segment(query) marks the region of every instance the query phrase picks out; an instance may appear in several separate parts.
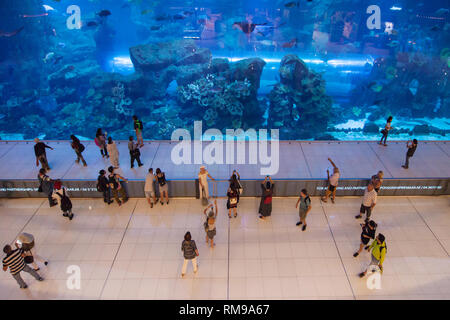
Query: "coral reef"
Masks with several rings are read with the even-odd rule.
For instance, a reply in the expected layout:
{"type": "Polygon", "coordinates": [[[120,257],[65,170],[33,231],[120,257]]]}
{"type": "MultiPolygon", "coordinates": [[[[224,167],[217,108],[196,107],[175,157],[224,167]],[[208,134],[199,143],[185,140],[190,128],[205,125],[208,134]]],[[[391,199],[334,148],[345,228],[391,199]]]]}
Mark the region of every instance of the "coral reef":
{"type": "Polygon", "coordinates": [[[295,55],[287,55],[282,59],[279,70],[280,83],[275,85],[269,96],[270,102],[269,121],[269,127],[274,128],[279,128],[281,131],[281,138],[291,138],[295,137],[304,138],[311,138],[326,131],[328,122],[330,117],[330,111],[332,104],[332,99],[325,94],[325,82],[321,75],[312,70],[309,70],[303,61],[295,55]]]}

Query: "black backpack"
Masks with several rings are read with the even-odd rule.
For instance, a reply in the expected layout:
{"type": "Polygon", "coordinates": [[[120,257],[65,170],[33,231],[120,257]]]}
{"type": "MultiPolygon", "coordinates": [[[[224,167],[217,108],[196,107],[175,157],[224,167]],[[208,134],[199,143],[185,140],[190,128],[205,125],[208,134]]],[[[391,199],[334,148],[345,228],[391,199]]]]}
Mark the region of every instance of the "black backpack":
{"type": "Polygon", "coordinates": [[[85,146],[81,143],[79,145],[79,151],[80,153],[84,151],[85,150],[85,146]]]}
{"type": "Polygon", "coordinates": [[[57,192],[58,195],[61,199],[61,210],[63,211],[67,211],[71,209],[72,209],[72,203],[68,196],[66,195],[65,190],[64,188],[63,191],[63,195],[57,192]]]}

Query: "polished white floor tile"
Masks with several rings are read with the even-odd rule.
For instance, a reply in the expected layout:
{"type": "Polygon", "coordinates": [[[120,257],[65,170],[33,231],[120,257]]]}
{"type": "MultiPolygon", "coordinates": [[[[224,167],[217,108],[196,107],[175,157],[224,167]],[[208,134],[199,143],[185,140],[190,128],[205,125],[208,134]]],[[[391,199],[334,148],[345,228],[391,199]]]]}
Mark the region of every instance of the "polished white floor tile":
{"type": "MultiPolygon", "coordinates": [[[[364,251],[357,259],[352,256],[359,246],[361,228],[354,216],[358,211],[361,199],[357,197],[337,198],[336,204],[321,203],[318,198],[313,198],[314,207],[307,219],[308,227],[306,232],[295,226],[299,216],[293,198],[275,199],[272,217],[265,221],[257,219],[258,198],[242,198],[238,218],[229,220],[225,210],[219,212],[214,249],[206,244],[203,226],[204,218],[200,201],[191,199],[172,199],[170,206],[150,208],[144,199],[133,199],[123,207],[107,207],[98,199],[74,199],[78,213],[72,222],[63,218],[58,209],[48,207],[43,199],[0,199],[0,241],[11,244],[21,231],[32,233],[36,239],[35,253],[51,262],[46,266],[38,259],[45,282],[38,282],[27,274],[23,275],[30,289],[19,290],[16,283],[8,273],[0,273],[0,299],[383,299],[450,299],[450,197],[381,197],[373,215],[378,224],[378,231],[387,237],[388,251],[381,280],[381,289],[369,289],[366,278],[360,279],[357,274],[364,270],[370,262],[370,254],[364,251]],[[182,257],[181,244],[184,233],[189,229],[201,254],[198,258],[199,271],[194,274],[190,263],[186,276],[181,278],[182,257]],[[81,289],[69,289],[66,282],[74,266],[80,268],[81,289]]],[[[225,207],[225,199],[219,199],[221,208],[225,207]]]]}

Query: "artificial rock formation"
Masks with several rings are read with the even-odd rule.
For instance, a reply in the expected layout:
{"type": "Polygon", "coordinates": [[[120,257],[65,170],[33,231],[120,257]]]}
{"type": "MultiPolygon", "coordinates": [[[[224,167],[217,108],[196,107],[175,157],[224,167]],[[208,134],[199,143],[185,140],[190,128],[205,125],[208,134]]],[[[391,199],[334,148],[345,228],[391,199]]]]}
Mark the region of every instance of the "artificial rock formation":
{"type": "Polygon", "coordinates": [[[325,82],[320,74],[308,69],[305,63],[295,55],[287,55],[281,61],[279,70],[280,82],[274,86],[273,90],[269,93],[270,105],[269,118],[268,123],[270,128],[279,128],[281,131],[281,138],[287,138],[297,137],[302,138],[311,138],[326,131],[332,104],[332,100],[329,96],[325,94],[325,82]]]}

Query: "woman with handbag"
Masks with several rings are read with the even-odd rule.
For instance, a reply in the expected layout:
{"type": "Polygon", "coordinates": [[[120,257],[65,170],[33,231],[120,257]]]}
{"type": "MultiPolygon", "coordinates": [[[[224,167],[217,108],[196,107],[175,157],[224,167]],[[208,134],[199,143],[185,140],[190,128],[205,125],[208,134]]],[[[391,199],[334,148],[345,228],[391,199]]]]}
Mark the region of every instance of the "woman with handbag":
{"type": "Polygon", "coordinates": [[[237,217],[237,213],[238,195],[238,191],[235,189],[231,187],[231,184],[227,192],[228,201],[227,202],[227,207],[229,214],[229,218],[231,218],[231,212],[233,208],[233,210],[235,219],[237,217]]]}
{"type": "Polygon", "coordinates": [[[168,189],[168,184],[164,172],[162,172],[160,168],[157,168],[156,171],[156,179],[158,183],[159,186],[160,202],[162,206],[164,204],[163,200],[165,196],[167,206],[169,204],[168,189]]]}
{"type": "MultiPolygon", "coordinates": [[[[229,181],[230,181],[230,186],[235,189],[237,190],[239,195],[242,195],[243,191],[242,184],[241,186],[240,179],[240,174],[235,170],[233,170],[233,173],[229,181]]],[[[238,201],[239,203],[239,199],[238,197],[238,201]]]]}
{"type": "Polygon", "coordinates": [[[259,209],[259,218],[264,221],[267,217],[271,215],[272,207],[272,199],[274,187],[274,184],[270,176],[266,176],[265,180],[261,183],[262,194],[259,209]]]}
{"type": "Polygon", "coordinates": [[[73,148],[77,156],[76,163],[79,163],[81,159],[83,166],[87,167],[87,164],[82,154],[82,153],[85,149],[85,147],[75,135],[71,135],[70,137],[72,141],[71,144],[72,150],[73,148]]]}
{"type": "Polygon", "coordinates": [[[391,117],[390,115],[389,118],[388,118],[384,129],[382,131],[381,129],[382,137],[379,143],[381,145],[387,146],[386,142],[389,131],[393,128],[391,127],[391,123],[393,119],[392,115],[391,117]],[[384,144],[383,142],[384,139],[384,144]]]}
{"type": "Polygon", "coordinates": [[[143,165],[140,159],[140,155],[139,144],[135,143],[133,140],[133,136],[129,136],[128,148],[130,153],[131,167],[132,168],[134,168],[134,163],[136,159],[137,162],[139,167],[143,166],[143,165]]]}

